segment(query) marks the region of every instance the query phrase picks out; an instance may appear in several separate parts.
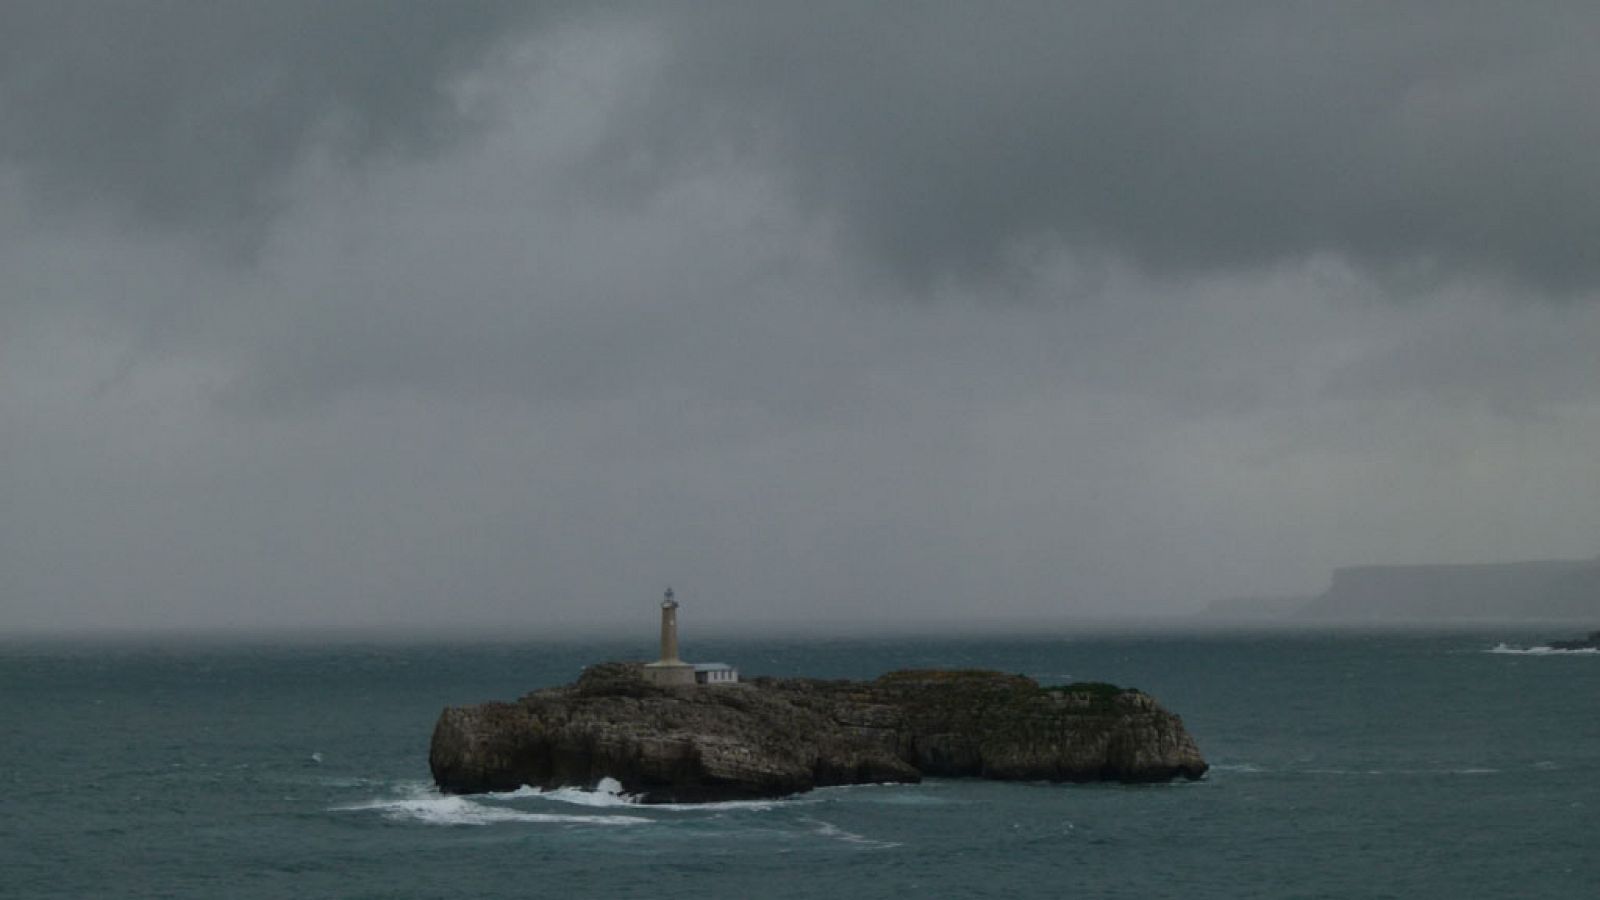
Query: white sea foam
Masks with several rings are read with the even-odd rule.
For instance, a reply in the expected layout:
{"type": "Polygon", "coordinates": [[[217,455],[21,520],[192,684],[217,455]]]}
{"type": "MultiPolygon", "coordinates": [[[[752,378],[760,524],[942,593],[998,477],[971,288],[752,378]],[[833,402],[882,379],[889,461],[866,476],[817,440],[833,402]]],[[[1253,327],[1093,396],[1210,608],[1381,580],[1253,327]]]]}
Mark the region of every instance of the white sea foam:
{"type": "Polygon", "coordinates": [[[845,830],[831,823],[819,819],[807,818],[802,820],[816,826],[813,832],[821,836],[849,843],[878,848],[889,848],[902,846],[900,842],[895,842],[872,839],[856,833],[845,830]]]}
{"type": "Polygon", "coordinates": [[[615,779],[607,777],[602,779],[593,790],[577,788],[560,788],[548,790],[526,787],[498,796],[513,799],[535,798],[580,806],[603,808],[629,807],[671,811],[765,810],[778,806],[806,802],[798,798],[700,803],[680,803],[644,804],[637,795],[625,793],[621,784],[615,779]]]}
{"type": "Polygon", "coordinates": [[[932,790],[941,788],[945,785],[939,781],[905,782],[884,781],[886,782],[867,782],[827,786],[815,789],[819,792],[849,792],[862,790],[885,789],[903,789],[932,790]]]}
{"type": "Polygon", "coordinates": [[[608,777],[602,779],[593,790],[574,788],[563,788],[548,790],[525,786],[515,791],[499,795],[506,798],[536,798],[589,807],[610,808],[635,805],[639,802],[637,797],[623,792],[621,783],[608,777]]]}
{"type": "Polygon", "coordinates": [[[852,802],[868,803],[874,805],[899,806],[937,806],[948,805],[960,802],[944,797],[931,795],[920,792],[893,792],[868,797],[852,798],[852,802]]]}
{"type": "Polygon", "coordinates": [[[1492,654],[1542,656],[1595,655],[1600,654],[1600,648],[1559,649],[1544,645],[1525,647],[1510,645],[1503,642],[1485,651],[1492,654]]]}
{"type": "Polygon", "coordinates": [[[799,798],[785,798],[773,800],[726,801],[703,803],[683,803],[649,804],[643,807],[653,810],[665,810],[681,812],[700,811],[738,810],[761,811],[768,810],[781,806],[802,804],[810,801],[799,798]]]}
{"type": "Polygon", "coordinates": [[[461,796],[440,794],[433,787],[412,785],[404,789],[397,795],[346,806],[332,807],[336,811],[375,811],[392,820],[413,821],[437,825],[488,825],[504,823],[530,823],[616,825],[649,824],[652,820],[644,817],[620,815],[575,815],[534,813],[461,796]]]}
{"type": "Polygon", "coordinates": [[[1239,763],[1229,764],[1217,763],[1210,766],[1212,771],[1219,772],[1231,772],[1251,774],[1260,773],[1267,771],[1263,767],[1250,763],[1239,763]]]}

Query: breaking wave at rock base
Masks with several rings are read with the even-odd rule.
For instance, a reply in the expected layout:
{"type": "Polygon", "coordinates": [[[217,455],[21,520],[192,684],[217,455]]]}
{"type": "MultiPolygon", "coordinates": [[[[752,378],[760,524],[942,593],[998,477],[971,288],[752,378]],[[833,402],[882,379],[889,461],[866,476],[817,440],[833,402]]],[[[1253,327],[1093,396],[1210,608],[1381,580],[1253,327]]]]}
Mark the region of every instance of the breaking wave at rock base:
{"type": "MultiPolygon", "coordinates": [[[[611,814],[605,815],[578,815],[529,812],[494,802],[493,796],[472,798],[439,793],[433,786],[421,782],[402,786],[395,795],[352,805],[334,807],[333,811],[346,812],[375,811],[392,820],[417,822],[433,825],[477,826],[507,823],[530,823],[576,825],[604,825],[609,826],[650,824],[653,820],[647,817],[611,814]]],[[[517,795],[508,794],[501,797],[509,798],[517,795]]]]}
{"type": "Polygon", "coordinates": [[[1544,645],[1525,647],[1517,646],[1504,643],[1500,643],[1484,652],[1494,654],[1536,656],[1587,656],[1600,655],[1600,648],[1591,647],[1572,649],[1562,649],[1544,645]]]}

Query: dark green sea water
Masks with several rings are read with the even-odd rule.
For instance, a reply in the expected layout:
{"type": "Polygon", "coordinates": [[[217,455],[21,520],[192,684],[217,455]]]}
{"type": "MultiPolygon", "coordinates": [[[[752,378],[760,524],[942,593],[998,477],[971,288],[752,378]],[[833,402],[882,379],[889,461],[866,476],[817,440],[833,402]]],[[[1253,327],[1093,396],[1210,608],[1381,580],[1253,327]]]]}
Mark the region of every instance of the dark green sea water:
{"type": "Polygon", "coordinates": [[[1201,783],[1158,786],[1062,786],[951,781],[824,790],[789,801],[679,809],[642,808],[594,794],[448,799],[429,790],[426,754],[432,725],[442,705],[502,699],[571,679],[587,661],[645,655],[650,643],[265,645],[0,642],[0,897],[356,898],[669,897],[1583,898],[1600,896],[1600,656],[1514,656],[1486,652],[1500,636],[1278,637],[694,642],[693,655],[739,663],[746,673],[862,677],[905,666],[993,667],[1050,681],[1105,680],[1144,688],[1183,716],[1215,770],[1201,783]]]}

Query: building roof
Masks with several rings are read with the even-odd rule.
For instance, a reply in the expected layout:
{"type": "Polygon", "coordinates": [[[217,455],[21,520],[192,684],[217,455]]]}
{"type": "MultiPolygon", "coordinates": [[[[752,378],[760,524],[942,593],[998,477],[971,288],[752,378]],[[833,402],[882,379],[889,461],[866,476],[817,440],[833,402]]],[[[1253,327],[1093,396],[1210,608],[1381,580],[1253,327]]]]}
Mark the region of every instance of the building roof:
{"type": "Polygon", "coordinates": [[[694,667],[697,672],[716,671],[723,671],[734,670],[733,666],[723,663],[711,662],[713,663],[695,663],[694,667]]]}

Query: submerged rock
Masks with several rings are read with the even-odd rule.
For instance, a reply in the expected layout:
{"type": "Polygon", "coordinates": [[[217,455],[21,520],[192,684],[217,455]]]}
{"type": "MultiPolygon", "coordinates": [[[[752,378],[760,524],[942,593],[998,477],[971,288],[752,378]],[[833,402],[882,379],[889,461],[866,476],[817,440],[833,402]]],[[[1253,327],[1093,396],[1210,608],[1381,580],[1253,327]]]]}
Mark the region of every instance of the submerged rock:
{"type": "Polygon", "coordinates": [[[830,785],[918,781],[924,776],[969,776],[1007,780],[1148,782],[1201,777],[1208,767],[1180,719],[1142,692],[1097,683],[1044,688],[1030,678],[987,671],[900,671],[866,682],[764,677],[739,686],[658,688],[643,681],[638,663],[607,663],[588,668],[575,684],[532,692],[516,702],[445,708],[435,726],[429,764],[437,787],[448,793],[476,793],[520,788],[593,787],[608,776],[645,802],[700,802],[778,797],[830,785]]]}

